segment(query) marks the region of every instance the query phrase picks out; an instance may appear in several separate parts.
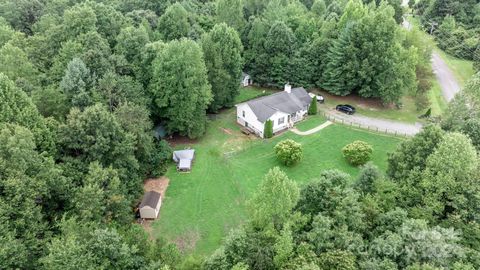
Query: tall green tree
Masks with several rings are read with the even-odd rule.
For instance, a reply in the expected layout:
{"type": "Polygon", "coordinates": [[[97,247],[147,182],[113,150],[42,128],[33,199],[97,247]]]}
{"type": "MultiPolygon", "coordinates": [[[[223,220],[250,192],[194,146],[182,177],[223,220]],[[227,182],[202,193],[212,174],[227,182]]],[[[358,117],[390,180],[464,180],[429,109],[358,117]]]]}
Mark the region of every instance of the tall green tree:
{"type": "Polygon", "coordinates": [[[268,60],[268,70],[265,71],[269,78],[269,83],[278,87],[280,87],[289,82],[292,74],[292,66],[290,62],[294,55],[295,50],[297,47],[297,43],[296,38],[292,31],[285,23],[277,21],[271,27],[266,37],[264,45],[268,60]]]}
{"type": "Polygon", "coordinates": [[[16,87],[14,83],[7,76],[0,72],[0,96],[2,97],[0,100],[0,123],[10,123],[19,125],[27,128],[34,134],[36,145],[40,151],[46,151],[53,154],[55,150],[55,139],[53,130],[49,127],[48,123],[39,113],[36,107],[26,93],[16,87]]]}
{"type": "Polygon", "coordinates": [[[64,30],[63,34],[67,36],[67,38],[74,38],[83,33],[83,34],[92,31],[96,31],[97,18],[93,9],[93,8],[84,3],[82,4],[78,4],[72,7],[65,11],[63,18],[63,24],[64,30]]]}
{"type": "Polygon", "coordinates": [[[206,124],[206,110],[212,99],[211,87],[208,82],[207,71],[204,61],[203,54],[198,44],[190,40],[183,39],[179,41],[173,41],[167,44],[154,61],[152,65],[154,70],[153,75],[153,79],[150,88],[155,103],[154,114],[161,117],[167,121],[166,127],[170,133],[178,132],[191,138],[195,138],[200,136],[205,132],[206,124]]]}
{"type": "Polygon", "coordinates": [[[124,56],[127,61],[133,65],[135,69],[139,69],[140,64],[141,60],[141,53],[144,47],[149,41],[149,37],[147,32],[143,26],[137,27],[129,26],[121,30],[119,34],[116,38],[116,42],[115,51],[116,53],[124,56]]]}
{"type": "Polygon", "coordinates": [[[61,147],[61,156],[66,169],[66,173],[76,181],[80,181],[87,170],[89,163],[97,161],[104,167],[111,166],[116,169],[121,180],[121,184],[127,194],[134,196],[140,192],[142,180],[140,178],[138,161],[135,156],[135,147],[133,138],[129,133],[124,130],[114,115],[107,110],[105,106],[99,104],[85,108],[83,112],[77,108],[73,108],[67,117],[66,123],[60,126],[59,143],[61,147]]]}
{"type": "Polygon", "coordinates": [[[208,80],[212,87],[213,99],[209,107],[210,110],[215,111],[225,106],[229,107],[233,105],[235,98],[239,93],[239,79],[242,73],[243,60],[241,56],[242,46],[240,39],[236,31],[224,23],[217,25],[208,33],[202,37],[201,45],[203,50],[205,62],[207,68],[208,80]]]}
{"type": "Polygon", "coordinates": [[[13,80],[17,86],[28,93],[31,93],[35,88],[39,86],[38,78],[39,72],[30,61],[27,56],[25,52],[21,49],[17,47],[12,45],[11,43],[6,43],[0,50],[0,73],[3,73],[13,80]]]}
{"type": "Polygon", "coordinates": [[[477,194],[480,192],[479,187],[480,177],[478,176],[479,162],[478,156],[476,150],[471,143],[470,139],[464,135],[459,133],[448,133],[439,144],[436,149],[426,160],[426,168],[422,175],[423,179],[422,185],[425,189],[423,199],[427,211],[431,211],[432,215],[440,219],[453,215],[464,218],[466,222],[480,219],[476,213],[479,209],[474,205],[479,205],[478,198],[472,194],[477,194]]]}
{"type": "Polygon", "coordinates": [[[288,218],[297,202],[299,197],[299,191],[296,183],[289,179],[287,175],[277,167],[273,167],[265,176],[258,190],[249,203],[251,211],[251,218],[255,225],[264,228],[274,225],[280,225],[288,218]]]}
{"type": "Polygon", "coordinates": [[[176,3],[171,5],[167,8],[165,12],[160,18],[158,24],[158,30],[163,41],[170,41],[175,39],[179,39],[187,36],[189,31],[190,25],[188,19],[188,13],[180,3],[176,3]]]}
{"type": "Polygon", "coordinates": [[[93,96],[91,91],[93,82],[90,74],[90,70],[86,66],[83,61],[78,58],[74,58],[68,65],[63,78],[60,84],[60,89],[63,91],[71,105],[83,108],[92,104],[93,102],[93,96]]]}
{"type": "Polygon", "coordinates": [[[364,97],[379,97],[386,103],[398,102],[401,96],[408,91],[416,87],[415,75],[416,53],[402,48],[398,27],[393,17],[393,9],[386,4],[381,4],[378,8],[369,9],[367,13],[359,12],[354,9],[362,9],[362,5],[355,6],[348,4],[346,12],[342,17],[340,23],[345,22],[345,26],[337,42],[328,53],[329,63],[324,75],[325,79],[324,87],[333,93],[343,95],[356,93],[364,97]]]}
{"type": "Polygon", "coordinates": [[[244,0],[218,0],[216,4],[216,11],[217,21],[220,23],[225,23],[229,26],[235,29],[236,31],[241,32],[245,26],[244,9],[244,0]]]}

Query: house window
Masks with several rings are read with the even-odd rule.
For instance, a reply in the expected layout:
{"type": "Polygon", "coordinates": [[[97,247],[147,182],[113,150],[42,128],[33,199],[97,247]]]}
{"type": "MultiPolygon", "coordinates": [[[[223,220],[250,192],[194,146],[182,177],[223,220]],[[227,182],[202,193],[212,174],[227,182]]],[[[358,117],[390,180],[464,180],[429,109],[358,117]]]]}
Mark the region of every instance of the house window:
{"type": "Polygon", "coordinates": [[[280,125],[284,123],[284,117],[280,118],[278,120],[278,125],[280,125]]]}
{"type": "Polygon", "coordinates": [[[245,117],[245,111],[242,111],[242,117],[245,117]]]}

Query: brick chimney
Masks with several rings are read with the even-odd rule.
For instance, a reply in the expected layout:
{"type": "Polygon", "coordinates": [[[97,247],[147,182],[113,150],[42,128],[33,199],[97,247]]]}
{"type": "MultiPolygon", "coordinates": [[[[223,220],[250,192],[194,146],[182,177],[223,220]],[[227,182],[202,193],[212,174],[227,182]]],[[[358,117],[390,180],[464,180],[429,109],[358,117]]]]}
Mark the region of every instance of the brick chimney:
{"type": "Polygon", "coordinates": [[[291,86],[288,82],[286,85],[285,83],[284,90],[285,91],[288,93],[291,93],[291,86]]]}

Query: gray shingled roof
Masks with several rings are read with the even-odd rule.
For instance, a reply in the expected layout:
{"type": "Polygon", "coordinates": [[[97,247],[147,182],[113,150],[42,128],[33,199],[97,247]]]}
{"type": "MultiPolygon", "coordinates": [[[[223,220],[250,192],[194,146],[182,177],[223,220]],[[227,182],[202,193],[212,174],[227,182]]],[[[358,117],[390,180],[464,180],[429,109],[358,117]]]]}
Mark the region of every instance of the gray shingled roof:
{"type": "Polygon", "coordinates": [[[140,208],[145,207],[143,206],[148,206],[155,209],[161,196],[160,193],[154,191],[150,191],[145,194],[143,199],[139,207],[140,208]]]}
{"type": "Polygon", "coordinates": [[[284,91],[280,92],[267,96],[258,98],[247,102],[250,107],[257,117],[258,120],[263,123],[278,111],[286,113],[291,114],[306,108],[311,102],[311,98],[303,87],[293,88],[290,93],[284,91]]]}

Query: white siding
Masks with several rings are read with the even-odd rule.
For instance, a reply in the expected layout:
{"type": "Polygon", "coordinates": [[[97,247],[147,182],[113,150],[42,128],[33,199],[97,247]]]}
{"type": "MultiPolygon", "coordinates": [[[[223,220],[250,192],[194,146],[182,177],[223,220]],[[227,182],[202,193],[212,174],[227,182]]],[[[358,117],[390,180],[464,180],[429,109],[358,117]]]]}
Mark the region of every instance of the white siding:
{"type": "Polygon", "coordinates": [[[251,129],[258,135],[263,138],[264,123],[262,123],[258,121],[256,116],[247,103],[237,104],[237,121],[240,125],[245,126],[247,126],[246,123],[248,123],[248,126],[251,129]]]}
{"type": "Polygon", "coordinates": [[[288,114],[281,112],[277,112],[269,118],[269,120],[273,121],[273,132],[275,133],[282,130],[286,129],[289,127],[288,118],[288,114]],[[279,124],[279,119],[280,119],[283,118],[283,123],[279,124]]]}
{"type": "MultiPolygon", "coordinates": [[[[246,123],[248,123],[248,127],[252,130],[259,136],[263,138],[264,124],[258,121],[256,116],[247,103],[237,104],[237,123],[243,126],[247,126],[246,123]]],[[[291,124],[288,120],[288,114],[281,112],[277,112],[268,119],[273,121],[273,133],[276,133],[282,130],[289,128],[290,124],[291,124]],[[283,123],[279,124],[279,119],[284,118],[283,123]]],[[[308,110],[297,111],[291,118],[291,122],[295,123],[303,119],[308,110]]]]}

